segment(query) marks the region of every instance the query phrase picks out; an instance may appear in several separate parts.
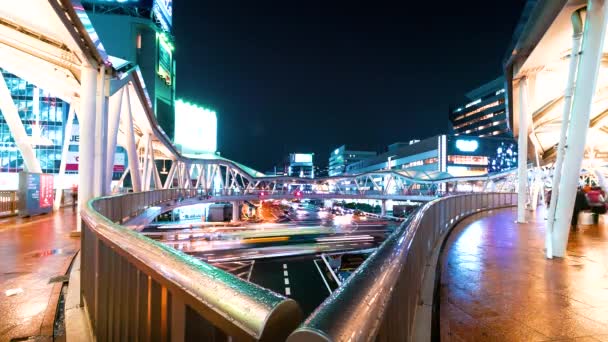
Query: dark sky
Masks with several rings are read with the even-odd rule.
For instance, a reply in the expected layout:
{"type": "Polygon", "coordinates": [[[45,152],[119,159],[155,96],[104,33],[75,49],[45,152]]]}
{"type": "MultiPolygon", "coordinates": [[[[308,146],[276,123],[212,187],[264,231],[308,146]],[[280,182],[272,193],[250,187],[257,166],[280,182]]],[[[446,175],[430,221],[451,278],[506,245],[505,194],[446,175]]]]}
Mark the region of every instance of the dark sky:
{"type": "Polygon", "coordinates": [[[315,152],[315,163],[326,164],[330,152],[342,143],[354,148],[381,151],[389,144],[446,132],[449,106],[463,101],[464,93],[498,76],[502,71],[502,61],[525,0],[491,1],[371,1],[359,4],[355,1],[227,1],[178,0],[174,2],[174,25],[176,40],[177,96],[214,108],[218,113],[218,148],[223,155],[264,172],[281,163],[289,152],[315,152]]]}

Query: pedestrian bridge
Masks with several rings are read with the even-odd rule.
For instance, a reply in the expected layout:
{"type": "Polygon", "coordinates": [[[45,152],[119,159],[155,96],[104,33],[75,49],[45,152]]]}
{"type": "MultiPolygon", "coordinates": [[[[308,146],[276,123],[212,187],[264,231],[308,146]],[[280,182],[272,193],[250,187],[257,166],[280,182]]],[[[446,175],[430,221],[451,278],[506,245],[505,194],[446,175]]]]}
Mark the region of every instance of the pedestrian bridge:
{"type": "Polygon", "coordinates": [[[486,210],[516,205],[516,195],[512,193],[477,193],[447,196],[429,201],[389,237],[338,291],[334,292],[312,315],[303,321],[298,303],[266,289],[261,288],[126,228],[120,224],[152,208],[200,196],[196,189],[168,189],[125,194],[94,199],[83,209],[82,266],[82,296],[98,339],[105,340],[114,335],[128,339],[137,336],[162,336],[175,341],[196,339],[214,341],[225,341],[227,336],[244,340],[335,341],[347,339],[367,340],[376,336],[387,336],[389,340],[404,340],[415,333],[415,318],[430,321],[430,311],[418,303],[428,294],[421,293],[422,281],[412,281],[434,272],[428,261],[445,234],[452,226],[469,215],[486,210]],[[135,322],[134,326],[124,327],[124,322],[135,322]]]}

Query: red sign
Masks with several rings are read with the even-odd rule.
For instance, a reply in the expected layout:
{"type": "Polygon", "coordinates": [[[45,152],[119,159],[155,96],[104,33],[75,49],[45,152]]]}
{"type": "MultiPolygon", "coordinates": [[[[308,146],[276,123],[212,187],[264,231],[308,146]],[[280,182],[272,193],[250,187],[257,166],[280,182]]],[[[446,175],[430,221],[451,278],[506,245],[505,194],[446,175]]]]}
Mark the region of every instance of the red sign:
{"type": "Polygon", "coordinates": [[[40,208],[47,208],[53,206],[53,175],[47,174],[40,174],[40,189],[39,204],[40,208]]]}

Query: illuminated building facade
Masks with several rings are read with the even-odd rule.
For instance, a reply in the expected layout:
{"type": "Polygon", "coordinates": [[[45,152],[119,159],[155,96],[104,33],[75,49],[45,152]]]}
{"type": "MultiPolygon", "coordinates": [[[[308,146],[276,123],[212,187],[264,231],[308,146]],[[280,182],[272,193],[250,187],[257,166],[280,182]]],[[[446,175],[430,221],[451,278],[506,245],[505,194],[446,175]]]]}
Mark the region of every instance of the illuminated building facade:
{"type": "MultiPolygon", "coordinates": [[[[71,136],[67,153],[65,173],[76,175],[78,171],[79,147],[79,136],[78,119],[74,120],[71,132],[66,132],[69,104],[50,93],[12,74],[2,70],[2,74],[6,82],[26,133],[31,142],[43,173],[54,174],[59,174],[64,137],[67,133],[71,136]]],[[[4,116],[0,111],[0,190],[14,190],[18,188],[19,181],[18,172],[24,171],[24,160],[11,132],[4,116]]],[[[116,148],[112,179],[117,180],[126,168],[126,151],[121,147],[116,148]]],[[[77,183],[77,178],[74,177],[71,183],[77,183]]]]}
{"type": "Polygon", "coordinates": [[[505,77],[500,77],[477,88],[471,91],[466,94],[466,103],[451,110],[449,117],[452,124],[453,134],[457,136],[462,135],[484,137],[490,136],[507,137],[512,137],[512,133],[507,122],[506,106],[505,101],[505,77]]]}
{"type": "Polygon", "coordinates": [[[345,144],[333,150],[329,157],[329,163],[328,176],[335,176],[344,173],[346,165],[350,164],[369,158],[374,157],[377,152],[348,150],[345,144]]]}
{"type": "Polygon", "coordinates": [[[174,119],[175,81],[174,38],[172,34],[172,0],[82,0],[83,5],[108,54],[137,64],[140,68],[157,121],[172,141],[175,135],[174,119]]]}
{"type": "Polygon", "coordinates": [[[419,171],[437,171],[446,172],[456,177],[469,176],[476,176],[513,169],[517,166],[517,148],[512,138],[490,137],[476,137],[449,135],[439,135],[407,144],[394,144],[384,153],[346,166],[346,173],[353,174],[391,169],[396,170],[419,171]]]}
{"type": "Polygon", "coordinates": [[[305,178],[314,178],[315,176],[313,159],[314,155],[313,153],[291,153],[289,160],[288,174],[289,176],[305,178]]]}

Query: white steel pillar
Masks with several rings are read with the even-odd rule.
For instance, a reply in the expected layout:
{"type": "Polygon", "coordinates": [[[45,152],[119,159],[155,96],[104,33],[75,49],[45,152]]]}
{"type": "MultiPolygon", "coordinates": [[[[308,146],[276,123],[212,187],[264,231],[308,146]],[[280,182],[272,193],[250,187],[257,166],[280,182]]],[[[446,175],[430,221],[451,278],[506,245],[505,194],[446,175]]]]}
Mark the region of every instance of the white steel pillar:
{"type": "Polygon", "coordinates": [[[0,110],[6,121],[12,136],[23,158],[26,170],[35,173],[41,173],[42,171],[38,160],[36,156],[22,122],[19,115],[18,110],[13,101],[10,91],[7,86],[4,77],[0,71],[0,110]]]}
{"type": "Polygon", "coordinates": [[[58,210],[60,208],[65,180],[65,173],[68,150],[69,150],[70,140],[72,136],[73,123],[75,115],[75,104],[72,100],[68,113],[66,124],[65,126],[60,165],[58,177],[57,176],[58,181],[56,185],[56,190],[54,204],[54,210],[58,210]]]}
{"type": "Polygon", "coordinates": [[[100,71],[97,75],[98,79],[97,98],[97,112],[94,119],[95,121],[95,130],[94,135],[95,139],[94,148],[94,171],[95,175],[92,179],[94,184],[93,191],[93,196],[96,197],[106,195],[106,166],[107,144],[108,137],[107,132],[108,125],[107,98],[106,94],[108,89],[105,65],[101,66],[100,71]]]}
{"type": "Polygon", "coordinates": [[[126,102],[126,118],[124,119],[127,127],[127,154],[131,180],[133,192],[142,192],[141,178],[141,174],[139,168],[139,161],[137,151],[137,145],[135,139],[135,134],[133,124],[133,120],[129,88],[125,88],[126,102]]]}
{"type": "Polygon", "coordinates": [[[108,124],[107,147],[106,167],[105,172],[106,193],[111,193],[111,184],[114,165],[114,159],[117,142],[117,136],[123,102],[123,96],[124,88],[122,88],[109,98],[109,109],[108,113],[109,117],[108,124]]]}
{"type": "Polygon", "coordinates": [[[561,180],[563,161],[566,148],[566,136],[569,124],[571,113],[572,101],[578,64],[580,57],[580,51],[582,40],[582,33],[583,27],[580,10],[573,13],[572,17],[573,33],[568,76],[564,97],[564,105],[561,119],[560,138],[559,138],[557,155],[553,173],[552,191],[547,220],[547,224],[545,240],[545,249],[547,258],[553,258],[552,236],[555,222],[556,205],[560,194],[558,186],[561,180]]]}
{"type": "MultiPolygon", "coordinates": [[[[78,208],[79,215],[82,208],[88,201],[94,197],[93,184],[95,176],[95,164],[94,160],[95,156],[95,148],[96,142],[95,133],[97,98],[96,94],[97,90],[98,71],[94,68],[84,66],[81,70],[81,82],[79,119],[79,177],[78,200],[78,208]]],[[[77,230],[81,231],[81,221],[79,217],[77,230]]]]}
{"type": "Polygon", "coordinates": [[[177,164],[178,163],[174,160],[172,160],[171,166],[166,179],[163,187],[164,189],[168,189],[172,187],[174,177],[177,164]]]}
{"type": "Polygon", "coordinates": [[[556,219],[553,231],[553,256],[561,257],[565,255],[576,193],[584,154],[592,102],[595,91],[603,49],[608,13],[608,3],[604,0],[589,0],[581,55],[576,82],[576,86],[572,103],[572,114],[568,131],[566,148],[561,179],[558,186],[560,191],[555,214],[556,219]]]}
{"type": "Polygon", "coordinates": [[[526,216],[527,184],[527,163],[528,131],[527,82],[525,77],[519,81],[519,126],[518,149],[518,190],[517,223],[526,223],[526,216]]]}
{"type": "Polygon", "coordinates": [[[386,204],[386,200],[381,200],[381,215],[384,216],[385,216],[387,211],[386,204]]]}

